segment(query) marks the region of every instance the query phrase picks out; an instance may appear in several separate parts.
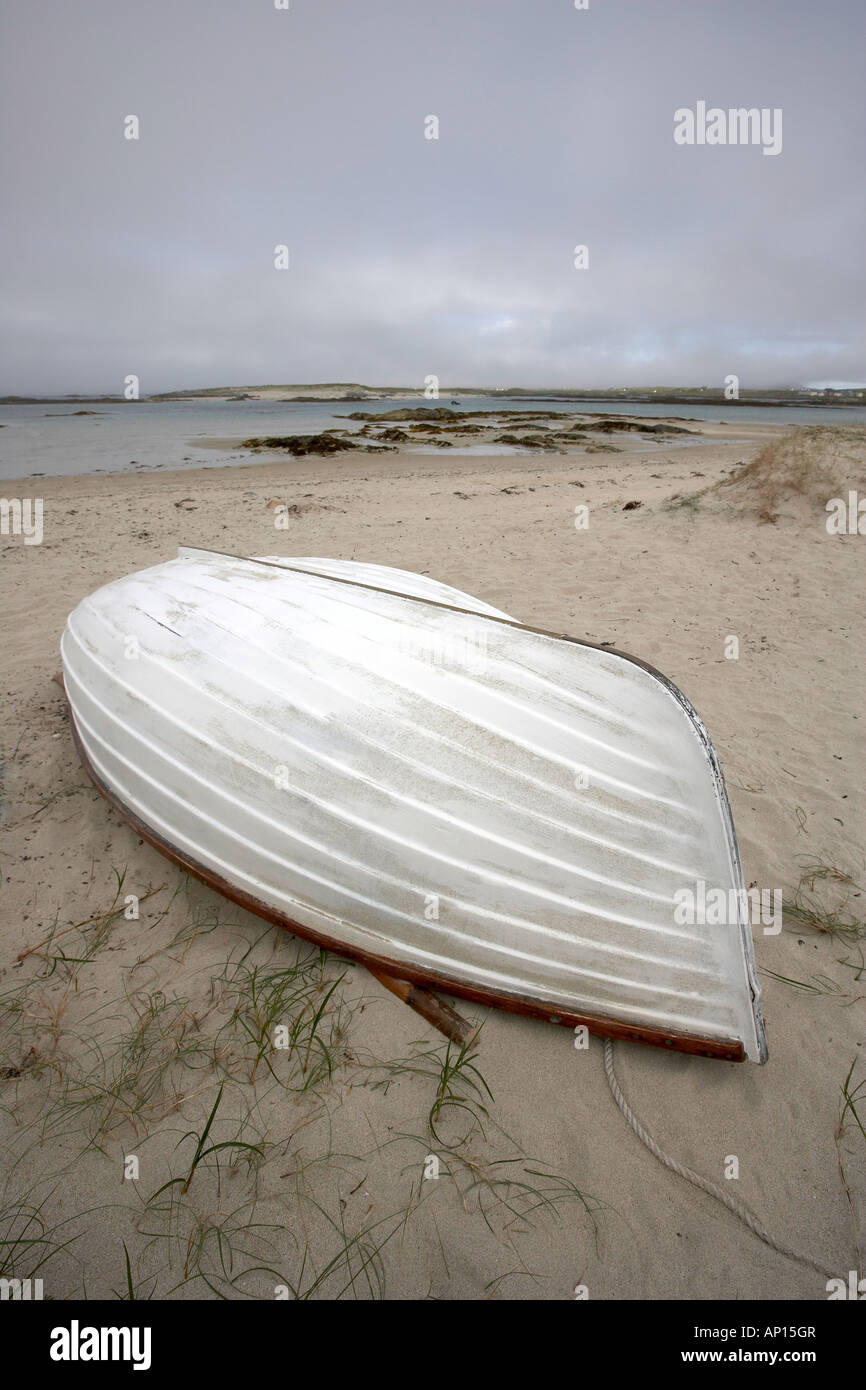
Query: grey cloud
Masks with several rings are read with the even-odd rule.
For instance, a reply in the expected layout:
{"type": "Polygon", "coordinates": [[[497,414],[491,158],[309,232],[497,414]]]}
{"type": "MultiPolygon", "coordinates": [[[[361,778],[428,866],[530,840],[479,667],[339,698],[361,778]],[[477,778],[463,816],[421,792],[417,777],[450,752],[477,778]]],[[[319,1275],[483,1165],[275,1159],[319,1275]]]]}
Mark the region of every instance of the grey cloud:
{"type": "Polygon", "coordinates": [[[445,0],[439,4],[294,0],[288,13],[239,3],[119,5],[112,0],[45,8],[18,0],[6,6],[2,88],[6,137],[1,174],[7,205],[2,250],[5,343],[1,392],[35,393],[118,390],[127,372],[139,374],[144,392],[229,382],[343,380],[412,384],[433,371],[445,382],[566,386],[717,382],[733,371],[745,386],[822,379],[864,379],[862,109],[863,7],[854,0],[776,0],[709,5],[592,2],[588,12],[551,0],[445,0]],[[752,147],[680,147],[673,141],[674,111],[697,103],[784,109],[784,145],[775,159],[752,147]],[[291,248],[291,270],[273,270],[273,246],[284,241],[291,248]],[[133,112],[142,120],[139,142],[122,139],[122,119],[133,112]],[[440,140],[425,141],[422,121],[430,113],[440,118],[440,140]],[[590,246],[590,270],[573,269],[575,244],[590,246]]]}

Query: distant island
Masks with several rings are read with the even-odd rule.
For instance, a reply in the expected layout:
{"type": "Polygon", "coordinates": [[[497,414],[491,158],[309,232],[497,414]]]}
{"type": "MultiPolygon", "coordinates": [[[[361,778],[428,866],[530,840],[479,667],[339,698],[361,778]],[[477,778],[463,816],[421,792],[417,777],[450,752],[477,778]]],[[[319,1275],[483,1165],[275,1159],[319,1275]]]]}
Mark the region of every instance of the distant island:
{"type": "MultiPolygon", "coordinates": [[[[624,387],[588,390],[561,388],[501,388],[440,385],[437,399],[468,397],[557,400],[583,402],[683,405],[818,406],[866,405],[866,387],[816,388],[801,386],[752,390],[741,389],[736,400],[727,399],[724,387],[624,387]]],[[[277,384],[194,388],[147,395],[128,403],[122,395],[0,396],[0,405],[41,404],[137,404],[194,401],[266,401],[292,403],[335,402],[355,402],[399,398],[416,399],[425,397],[423,388],[400,386],[369,386],[359,383],[309,383],[305,384],[277,384]]]]}

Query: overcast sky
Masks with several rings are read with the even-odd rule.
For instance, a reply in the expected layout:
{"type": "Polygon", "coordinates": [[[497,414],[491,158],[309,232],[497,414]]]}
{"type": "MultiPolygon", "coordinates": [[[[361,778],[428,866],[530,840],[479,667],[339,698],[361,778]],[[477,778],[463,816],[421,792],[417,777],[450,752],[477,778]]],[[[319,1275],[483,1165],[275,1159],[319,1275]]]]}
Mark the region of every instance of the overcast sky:
{"type": "Polygon", "coordinates": [[[581,12],[569,0],[292,0],[287,12],[267,0],[4,0],[2,7],[2,275],[4,340],[0,394],[119,392],[132,372],[147,392],[208,385],[340,381],[421,386],[430,373],[446,384],[503,386],[718,385],[732,372],[744,387],[820,381],[863,382],[866,364],[863,62],[866,28],[864,0],[594,0],[581,12]],[[677,145],[673,112],[700,102],[712,107],[782,108],[782,152],[765,156],[760,145],[677,145]],[[273,268],[277,244],[289,246],[290,269],[273,268]],[[140,139],[124,139],[126,116],[139,117],[140,139]],[[577,244],[588,246],[589,269],[573,266],[577,244]],[[424,138],[429,115],[439,118],[439,140],[424,138]]]}

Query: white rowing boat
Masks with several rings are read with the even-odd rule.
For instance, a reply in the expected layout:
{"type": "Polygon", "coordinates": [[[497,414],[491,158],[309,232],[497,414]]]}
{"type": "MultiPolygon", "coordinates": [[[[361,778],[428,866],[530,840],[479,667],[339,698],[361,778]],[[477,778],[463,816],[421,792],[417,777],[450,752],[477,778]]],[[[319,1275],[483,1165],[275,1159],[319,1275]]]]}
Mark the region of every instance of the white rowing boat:
{"type": "Polygon", "coordinates": [[[426,577],[379,566],[318,559],[252,559],[183,548],[176,559],[108,584],[77,605],[62,639],[64,678],[79,749],[96,784],[154,845],[239,903],[290,930],[389,974],[493,1005],[593,1031],[733,1060],[767,1057],[750,929],[734,829],[718,761],[705,729],[684,696],[666,678],[635,658],[522,625],[494,608],[426,577]],[[688,890],[724,893],[737,907],[727,926],[679,921],[676,904],[688,890]]]}

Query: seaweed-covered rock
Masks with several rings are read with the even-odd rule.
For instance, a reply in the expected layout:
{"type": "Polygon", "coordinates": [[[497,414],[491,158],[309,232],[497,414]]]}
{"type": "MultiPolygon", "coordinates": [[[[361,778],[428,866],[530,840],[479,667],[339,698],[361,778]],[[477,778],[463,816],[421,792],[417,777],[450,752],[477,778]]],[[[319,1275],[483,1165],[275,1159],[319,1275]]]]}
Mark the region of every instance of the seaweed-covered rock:
{"type": "Polygon", "coordinates": [[[606,416],[590,426],[595,432],[605,433],[624,432],[646,434],[691,434],[696,432],[680,426],[669,425],[664,423],[649,424],[631,420],[625,420],[614,417],[606,416]]]}
{"type": "Polygon", "coordinates": [[[367,412],[353,412],[346,417],[350,419],[374,422],[394,421],[402,422],[432,420],[451,421],[462,419],[462,413],[445,407],[408,407],[379,413],[367,412]]]}
{"type": "Polygon", "coordinates": [[[351,440],[326,432],[313,435],[296,435],[255,437],[243,441],[242,447],[254,450],[280,450],[296,456],[303,456],[312,454],[325,455],[354,449],[360,446],[351,440]]]}
{"type": "Polygon", "coordinates": [[[556,443],[552,438],[539,435],[533,435],[519,436],[515,434],[506,432],[496,437],[494,442],[533,450],[538,449],[549,450],[556,448],[556,443]]]}
{"type": "Polygon", "coordinates": [[[394,443],[400,443],[405,442],[410,438],[409,434],[405,431],[396,427],[382,430],[375,438],[379,441],[394,443]]]}

